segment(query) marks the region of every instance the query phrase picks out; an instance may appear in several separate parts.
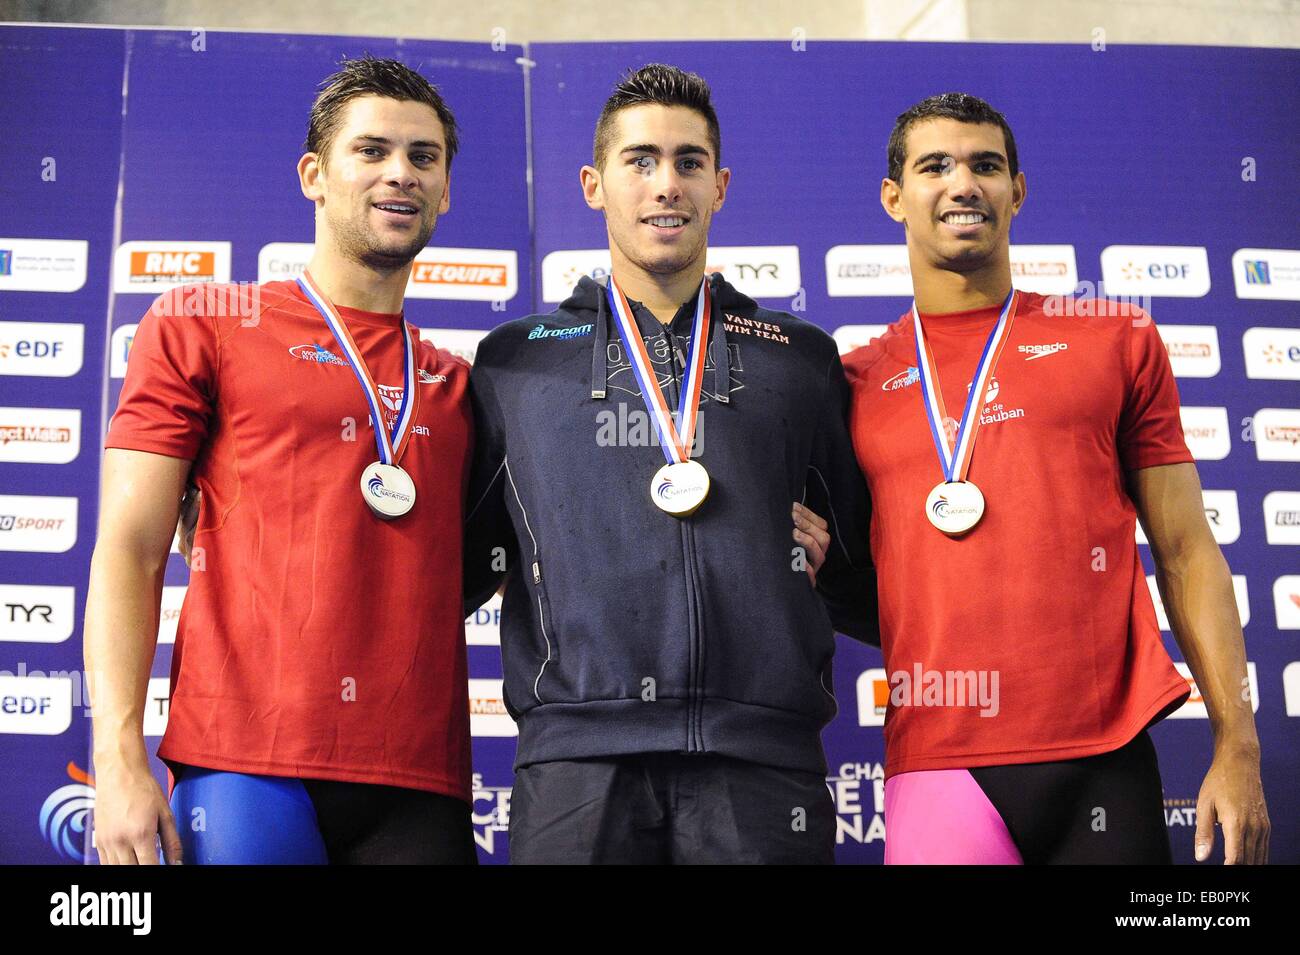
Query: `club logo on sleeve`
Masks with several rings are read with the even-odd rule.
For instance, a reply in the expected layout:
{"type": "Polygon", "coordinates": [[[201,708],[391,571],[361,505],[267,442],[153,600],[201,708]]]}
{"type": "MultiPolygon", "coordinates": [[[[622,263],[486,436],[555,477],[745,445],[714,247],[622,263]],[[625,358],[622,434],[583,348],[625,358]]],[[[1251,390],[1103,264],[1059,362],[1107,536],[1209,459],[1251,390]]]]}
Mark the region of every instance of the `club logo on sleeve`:
{"type": "Polygon", "coordinates": [[[1262,249],[1238,249],[1231,258],[1236,294],[1239,299],[1300,300],[1300,250],[1262,249]]]}
{"type": "Polygon", "coordinates": [[[1300,409],[1265,408],[1258,411],[1253,420],[1257,458],[1261,461],[1300,461],[1300,409]]]}

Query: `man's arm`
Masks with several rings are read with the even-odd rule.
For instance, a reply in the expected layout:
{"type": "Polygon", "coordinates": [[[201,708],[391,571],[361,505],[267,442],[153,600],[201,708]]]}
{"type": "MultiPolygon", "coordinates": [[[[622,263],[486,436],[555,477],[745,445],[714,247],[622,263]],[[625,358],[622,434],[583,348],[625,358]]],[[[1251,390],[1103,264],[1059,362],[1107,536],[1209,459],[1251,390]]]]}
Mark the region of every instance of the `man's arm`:
{"type": "Polygon", "coordinates": [[[490,370],[490,343],[486,339],[479,352],[480,363],[471,371],[470,391],[475,431],[474,453],[468,488],[463,544],[463,579],[465,611],[467,617],[498,591],[517,560],[518,544],[506,505],[507,482],[504,428],[495,397],[490,370]]]}
{"type": "Polygon", "coordinates": [[[1270,827],[1260,776],[1260,750],[1249,693],[1245,650],[1229,569],[1205,519],[1199,478],[1194,464],[1182,463],[1138,469],[1129,473],[1129,489],[1151,545],[1159,591],[1175,637],[1207,707],[1214,739],[1214,757],[1200,791],[1197,809],[1196,858],[1201,862],[1211,854],[1216,820],[1224,830],[1225,864],[1267,862],[1270,827]]]}
{"type": "Polygon", "coordinates": [[[157,864],[156,835],[161,834],[167,863],[180,863],[181,845],[169,805],[150,769],[143,733],[143,717],[149,676],[156,645],[163,579],[190,461],[147,452],[110,448],[105,453],[101,486],[99,527],[91,568],[84,632],[85,665],[92,695],[94,756],[97,785],[95,816],[98,851],[102,862],[113,864],[157,864]]]}

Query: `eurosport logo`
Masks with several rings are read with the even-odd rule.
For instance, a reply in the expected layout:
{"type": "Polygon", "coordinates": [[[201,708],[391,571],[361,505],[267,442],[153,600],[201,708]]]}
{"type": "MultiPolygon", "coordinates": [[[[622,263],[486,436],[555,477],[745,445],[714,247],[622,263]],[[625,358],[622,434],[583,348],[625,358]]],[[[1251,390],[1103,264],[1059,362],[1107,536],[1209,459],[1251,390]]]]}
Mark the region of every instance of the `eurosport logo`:
{"type": "Polygon", "coordinates": [[[12,238],[0,238],[0,291],[26,291],[60,293],[78,292],[84,285],[87,278],[88,244],[86,240],[12,238]]]}
{"type": "Polygon", "coordinates": [[[1100,257],[1104,284],[1109,292],[1119,295],[1137,295],[1149,297],[1204,297],[1210,289],[1210,276],[1206,248],[1198,246],[1155,246],[1115,245],[1104,248],[1100,257]]]}
{"type": "Polygon", "coordinates": [[[1300,461],[1300,409],[1263,408],[1256,412],[1253,419],[1253,426],[1257,459],[1261,461],[1280,461],[1295,462],[1300,461]]]}
{"type": "MultiPolygon", "coordinates": [[[[1203,698],[1187,664],[1180,661],[1174,663],[1175,668],[1188,683],[1191,693],[1187,701],[1168,717],[1172,719],[1208,719],[1208,712],[1203,698]]],[[[1258,712],[1260,703],[1255,662],[1247,661],[1247,683],[1240,688],[1244,691],[1248,686],[1252,711],[1258,712]]]]}
{"type": "MultiPolygon", "coordinates": [[[[1239,539],[1241,527],[1237,492],[1233,490],[1206,490],[1202,489],[1204,515],[1216,542],[1222,545],[1234,543],[1239,539]]],[[[1149,541],[1146,536],[1140,522],[1136,526],[1136,539],[1138,544],[1149,545],[1149,541]]]]}
{"type": "Polygon", "coordinates": [[[72,782],[52,791],[42,805],[38,818],[39,829],[45,842],[65,860],[76,863],[84,863],[88,829],[93,818],[95,791],[93,778],[70,761],[65,769],[72,782]]]}
{"type": "Polygon", "coordinates": [[[833,334],[840,354],[845,355],[858,348],[867,345],[873,340],[884,335],[889,326],[881,324],[873,325],[844,325],[837,328],[833,334]]]}
{"type": "Polygon", "coordinates": [[[825,257],[827,293],[830,297],[884,296],[895,297],[912,297],[912,283],[906,245],[838,245],[829,249],[825,257]]]}
{"type": "MultiPolygon", "coordinates": [[[[801,273],[797,246],[745,246],[741,247],[710,247],[707,252],[705,273],[719,272],[727,282],[751,298],[781,298],[797,295],[801,287],[801,273]]],[[[601,278],[609,274],[611,267],[608,249],[558,250],[547,254],[541,262],[543,302],[558,303],[566,299],[582,276],[601,278]]]]}
{"type": "Polygon", "coordinates": [[[1226,407],[1204,407],[1184,406],[1179,409],[1184,437],[1189,449],[1196,460],[1223,460],[1230,452],[1229,426],[1226,407]]]}
{"type": "MultiPolygon", "coordinates": [[[[828,250],[825,259],[827,294],[832,297],[879,296],[911,298],[913,291],[906,245],[837,245],[828,250]]],[[[1075,253],[1073,245],[1011,245],[1009,252],[1014,285],[1018,290],[1049,295],[1072,295],[1078,282],[1075,253]]]]}
{"type": "Polygon", "coordinates": [[[1300,300],[1300,251],[1294,250],[1246,248],[1237,250],[1232,256],[1232,267],[1237,298],[1246,299],[1300,300]]]}
{"type": "MultiPolygon", "coordinates": [[[[1251,620],[1247,581],[1245,576],[1233,574],[1231,578],[1240,625],[1245,628],[1251,620]]],[[[1170,631],[1170,626],[1166,611],[1160,596],[1155,575],[1146,575],[1148,587],[1154,605],[1159,626],[1162,631],[1170,631]]]]}
{"type": "Polygon", "coordinates": [[[1273,595],[1277,630],[1300,630],[1300,575],[1285,575],[1274,580],[1273,595]]]}
{"type": "Polygon", "coordinates": [[[70,586],[0,584],[0,642],[46,643],[51,644],[62,643],[71,637],[74,627],[75,588],[70,586]]]}
{"type": "Polygon", "coordinates": [[[81,431],[81,411],[76,409],[29,408],[25,407],[0,407],[0,462],[17,463],[67,464],[73,461],[79,456],[81,431]]]}
{"type": "Polygon", "coordinates": [[[6,671],[0,671],[0,734],[31,735],[61,735],[70,727],[72,716],[72,679],[64,677],[14,675],[6,671]]]}
{"type": "Polygon", "coordinates": [[[1256,327],[1246,330],[1242,339],[1247,378],[1255,379],[1300,380],[1300,329],[1256,327]]]}
{"type": "Polygon", "coordinates": [[[1290,545],[1300,545],[1300,492],[1274,491],[1266,495],[1263,501],[1266,530],[1266,539],[1269,544],[1290,545]]]}
{"type": "Polygon", "coordinates": [[[516,724],[509,714],[504,703],[503,679],[472,679],[468,680],[469,692],[471,735],[475,737],[513,737],[518,735],[516,724]]]}
{"type": "Polygon", "coordinates": [[[305,343],[289,347],[288,352],[294,358],[311,363],[347,366],[347,362],[336,355],[323,346],[312,343],[305,343]]]}
{"type": "Polygon", "coordinates": [[[518,294],[518,256],[514,250],[431,247],[423,250],[416,256],[406,293],[411,298],[469,301],[508,302],[518,294]]]}
{"type": "Polygon", "coordinates": [[[1207,378],[1216,376],[1221,368],[1221,357],[1216,326],[1156,324],[1157,329],[1168,353],[1172,370],[1176,377],[1207,378]]]}
{"type": "Polygon", "coordinates": [[[114,252],[114,292],[120,294],[142,293],[152,295],[191,284],[210,283],[229,283],[231,276],[231,243],[227,241],[179,241],[130,241],[122,243],[114,252]]]}
{"type": "Polygon", "coordinates": [[[0,375],[43,377],[71,377],[80,371],[83,361],[84,326],[80,324],[35,322],[7,322],[0,322],[0,375]]]}
{"type": "Polygon", "coordinates": [[[62,553],[68,551],[75,543],[77,536],[78,498],[62,497],[0,495],[0,551],[62,553]]]}
{"type": "Polygon", "coordinates": [[[420,328],[419,333],[421,340],[432,344],[440,350],[446,351],[472,365],[478,346],[487,333],[480,330],[444,328],[420,328]]]}
{"type": "Polygon", "coordinates": [[[502,599],[499,594],[493,596],[490,600],[472,613],[465,621],[466,644],[472,646],[500,646],[500,626],[502,599]]]}

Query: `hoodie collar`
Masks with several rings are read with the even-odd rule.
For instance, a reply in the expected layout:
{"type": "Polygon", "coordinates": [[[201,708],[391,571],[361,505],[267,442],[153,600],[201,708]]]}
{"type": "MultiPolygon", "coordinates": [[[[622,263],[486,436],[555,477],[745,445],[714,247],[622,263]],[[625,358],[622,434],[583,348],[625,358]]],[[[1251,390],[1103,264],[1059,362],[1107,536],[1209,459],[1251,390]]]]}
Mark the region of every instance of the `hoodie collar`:
{"type": "MultiPolygon", "coordinates": [[[[588,276],[583,276],[568,299],[561,304],[561,309],[570,312],[595,311],[591,393],[592,399],[604,399],[606,395],[609,325],[613,318],[609,308],[606,290],[607,277],[599,282],[588,276]]],[[[713,398],[719,403],[728,405],[731,377],[723,310],[753,303],[723,279],[719,272],[709,275],[711,314],[710,318],[711,332],[710,352],[714,362],[713,375],[713,398]]],[[[687,306],[691,315],[698,291],[680,307],[672,322],[675,327],[687,306]]]]}

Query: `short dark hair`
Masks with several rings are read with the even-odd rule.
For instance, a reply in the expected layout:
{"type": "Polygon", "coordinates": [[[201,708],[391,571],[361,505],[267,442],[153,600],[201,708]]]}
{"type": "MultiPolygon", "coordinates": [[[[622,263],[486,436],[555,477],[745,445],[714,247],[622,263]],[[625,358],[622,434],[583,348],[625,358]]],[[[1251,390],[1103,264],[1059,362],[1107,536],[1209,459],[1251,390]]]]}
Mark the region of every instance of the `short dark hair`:
{"type": "Polygon", "coordinates": [[[646,104],[657,104],[665,106],[682,106],[697,112],[705,119],[716,168],[721,168],[720,149],[720,127],[711,99],[711,92],[705,80],[697,74],[659,63],[650,63],[635,71],[630,70],[622,77],[603,107],[595,129],[593,155],[595,168],[601,169],[611,146],[614,120],[618,112],[631,107],[646,104]]]}
{"type": "Polygon", "coordinates": [[[457,127],[454,116],[437,89],[421,75],[397,60],[376,58],[366,54],[359,58],[342,60],[338,71],[322,81],[319,92],[311,108],[304,151],[319,154],[323,165],[329,149],[341,123],[344,107],[353,99],[367,95],[377,95],[401,101],[413,101],[426,104],[434,110],[443,125],[446,148],[446,167],[448,171],[459,146],[457,127]]]}
{"type": "Polygon", "coordinates": [[[888,142],[888,178],[896,182],[901,182],[906,155],[906,135],[912,126],[927,119],[948,118],[964,123],[997,125],[1003,130],[1010,174],[1014,178],[1019,172],[1017,151],[1013,134],[1004,116],[983,100],[966,93],[950,92],[925,98],[898,116],[888,142]]]}

